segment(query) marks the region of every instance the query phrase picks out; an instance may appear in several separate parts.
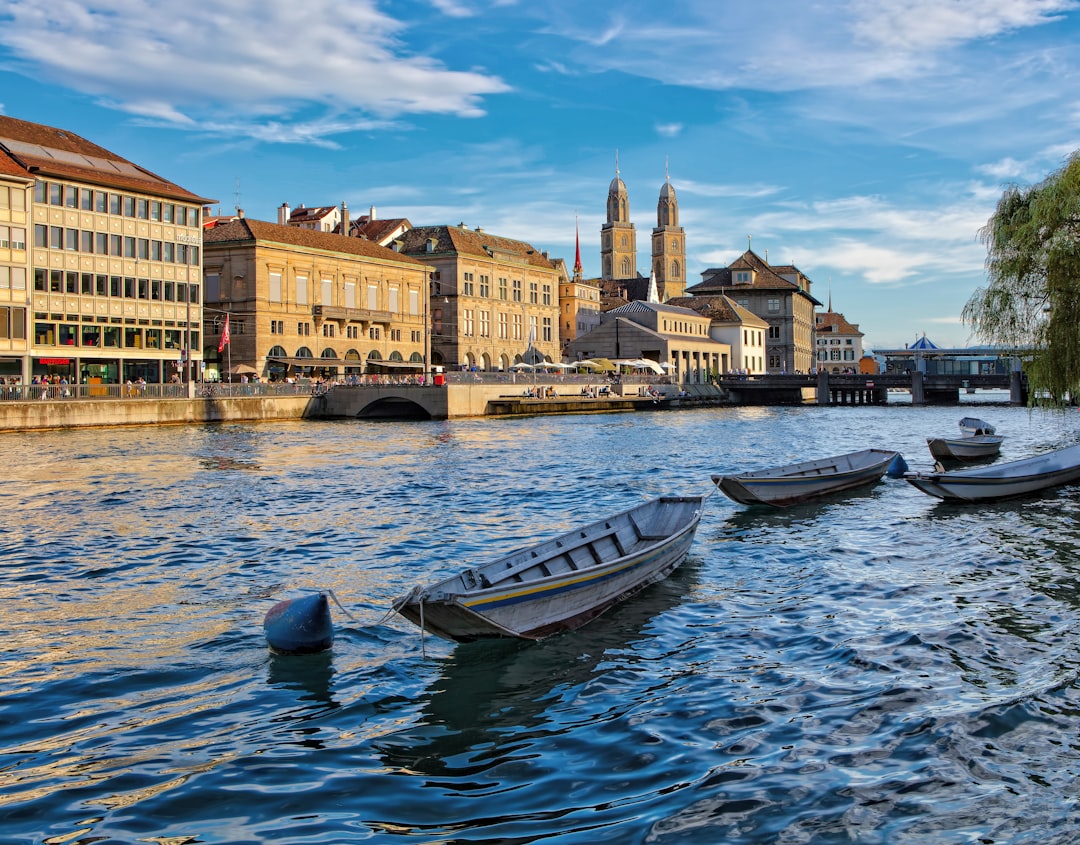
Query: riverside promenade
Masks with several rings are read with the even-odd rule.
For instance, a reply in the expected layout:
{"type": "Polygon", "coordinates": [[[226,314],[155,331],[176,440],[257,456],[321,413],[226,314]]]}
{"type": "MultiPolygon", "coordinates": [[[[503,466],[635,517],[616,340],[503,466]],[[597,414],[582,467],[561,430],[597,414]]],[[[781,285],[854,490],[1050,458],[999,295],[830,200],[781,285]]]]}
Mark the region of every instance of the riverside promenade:
{"type": "Polygon", "coordinates": [[[1027,397],[1018,374],[998,385],[1001,379],[925,380],[918,373],[905,376],[797,376],[727,377],[710,384],[672,384],[665,377],[627,376],[613,383],[594,377],[553,374],[521,375],[454,372],[440,385],[381,380],[355,383],[196,384],[196,395],[189,399],[185,385],[140,385],[134,391],[127,385],[24,386],[0,394],[0,431],[131,425],[169,425],[309,419],[436,419],[630,411],[656,411],[720,405],[887,404],[887,389],[910,389],[913,404],[957,404],[959,389],[1010,386],[1011,404],[1023,404],[1027,397]]]}
{"type": "Polygon", "coordinates": [[[654,410],[728,402],[724,392],[712,386],[698,385],[691,390],[631,377],[618,384],[607,384],[601,379],[574,381],[559,375],[511,380],[501,374],[454,373],[444,385],[368,381],[357,385],[306,383],[199,384],[189,399],[185,385],[142,385],[133,390],[125,385],[25,386],[0,396],[0,432],[101,426],[170,425],[309,419],[449,419],[469,417],[654,410]]]}

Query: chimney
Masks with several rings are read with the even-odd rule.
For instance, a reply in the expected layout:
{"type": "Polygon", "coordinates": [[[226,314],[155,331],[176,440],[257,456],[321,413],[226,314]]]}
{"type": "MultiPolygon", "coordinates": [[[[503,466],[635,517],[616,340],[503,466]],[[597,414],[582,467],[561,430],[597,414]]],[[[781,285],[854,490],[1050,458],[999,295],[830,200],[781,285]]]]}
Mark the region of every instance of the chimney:
{"type": "Polygon", "coordinates": [[[290,211],[289,204],[286,202],[281,205],[278,210],[277,221],[279,225],[287,225],[289,221],[290,211]]]}
{"type": "Polygon", "coordinates": [[[372,205],[369,210],[369,221],[374,221],[377,219],[376,214],[376,208],[372,205]]]}
{"type": "Polygon", "coordinates": [[[341,205],[342,215],[341,230],[341,234],[347,236],[349,235],[349,213],[347,205],[343,200],[341,205]]]}
{"type": "Polygon", "coordinates": [[[236,209],[238,219],[244,219],[245,215],[244,209],[240,208],[236,209]]]}

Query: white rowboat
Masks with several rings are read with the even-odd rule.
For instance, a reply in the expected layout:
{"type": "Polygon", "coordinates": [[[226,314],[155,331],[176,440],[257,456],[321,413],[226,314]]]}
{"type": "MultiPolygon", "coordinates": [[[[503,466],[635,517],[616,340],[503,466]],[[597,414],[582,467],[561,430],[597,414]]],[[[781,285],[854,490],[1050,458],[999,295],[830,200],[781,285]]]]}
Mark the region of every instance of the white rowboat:
{"type": "Polygon", "coordinates": [[[995,434],[994,427],[981,419],[970,417],[964,417],[959,424],[962,436],[951,438],[927,438],[927,444],[932,456],[938,461],[970,461],[981,460],[998,456],[1003,438],[995,434]]]}
{"type": "Polygon", "coordinates": [[[712,476],[712,480],[730,498],[743,504],[763,504],[778,507],[801,503],[879,481],[895,460],[903,461],[898,452],[878,449],[867,449],[841,455],[734,475],[712,476]]]}
{"type": "Polygon", "coordinates": [[[418,587],[396,600],[393,609],[428,632],[452,641],[464,642],[497,637],[536,640],[582,626],[645,587],[666,577],[683,561],[692,543],[706,496],[679,497],[665,496],[469,569],[431,585],[418,587]]]}
{"type": "Polygon", "coordinates": [[[1003,499],[1035,493],[1051,488],[1080,480],[1080,444],[1023,459],[984,467],[955,471],[938,471],[905,473],[905,479],[924,493],[944,500],[970,502],[1003,499]]]}

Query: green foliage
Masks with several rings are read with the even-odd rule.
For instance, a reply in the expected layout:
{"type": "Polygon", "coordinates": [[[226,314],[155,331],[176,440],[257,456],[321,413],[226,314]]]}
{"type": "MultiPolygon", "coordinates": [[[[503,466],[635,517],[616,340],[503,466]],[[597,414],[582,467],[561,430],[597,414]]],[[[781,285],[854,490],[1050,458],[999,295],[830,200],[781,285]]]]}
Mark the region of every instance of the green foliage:
{"type": "Polygon", "coordinates": [[[1073,153],[1064,166],[1037,185],[1025,187],[1011,186],[1006,189],[994,213],[979,234],[987,249],[987,286],[976,290],[963,309],[963,318],[984,342],[1009,346],[1031,346],[1032,354],[1024,363],[1033,402],[1044,400],[1056,405],[1080,396],[1080,151],[1073,153]]]}

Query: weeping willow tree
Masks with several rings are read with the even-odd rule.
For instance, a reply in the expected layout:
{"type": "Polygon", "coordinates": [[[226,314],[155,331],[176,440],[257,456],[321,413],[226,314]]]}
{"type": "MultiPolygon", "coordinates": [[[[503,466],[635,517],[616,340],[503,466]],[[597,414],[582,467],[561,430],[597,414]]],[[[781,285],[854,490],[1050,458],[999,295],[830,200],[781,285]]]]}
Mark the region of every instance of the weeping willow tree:
{"type": "Polygon", "coordinates": [[[979,231],[980,239],[986,244],[988,285],[975,291],[963,309],[962,318],[971,325],[976,336],[987,343],[1011,346],[1031,346],[1032,355],[1023,362],[1033,402],[1060,404],[1080,397],[1080,151],[1073,153],[1064,166],[1033,187],[1008,186],[987,224],[979,231]]]}

